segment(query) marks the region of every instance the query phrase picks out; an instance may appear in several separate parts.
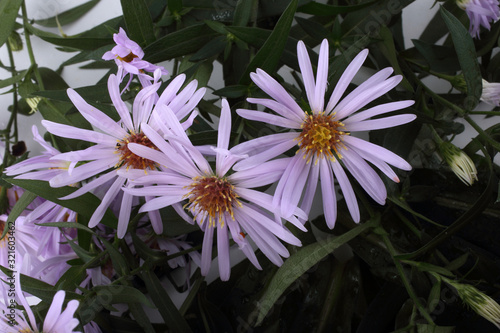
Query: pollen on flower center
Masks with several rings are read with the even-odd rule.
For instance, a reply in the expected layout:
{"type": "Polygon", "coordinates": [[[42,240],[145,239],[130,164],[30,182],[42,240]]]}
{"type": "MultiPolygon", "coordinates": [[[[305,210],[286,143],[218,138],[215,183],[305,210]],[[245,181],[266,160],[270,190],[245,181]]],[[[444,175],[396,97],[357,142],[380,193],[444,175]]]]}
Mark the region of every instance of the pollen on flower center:
{"type": "Polygon", "coordinates": [[[305,119],[301,126],[302,131],[297,139],[299,142],[298,144],[301,150],[305,152],[305,157],[307,156],[309,162],[314,155],[321,157],[325,156],[331,160],[335,159],[334,152],[337,157],[342,158],[342,157],[338,150],[345,147],[342,141],[342,136],[348,134],[340,129],[345,128],[342,122],[334,120],[334,115],[326,115],[324,112],[312,115],[306,115],[305,119]]]}
{"type": "Polygon", "coordinates": [[[6,222],[2,220],[0,220],[0,248],[1,248],[5,245],[5,241],[7,237],[7,235],[5,235],[2,239],[2,235],[5,229],[6,222]]]}
{"type": "Polygon", "coordinates": [[[131,52],[126,56],[124,57],[117,56],[118,59],[125,62],[130,63],[134,58],[138,58],[138,56],[131,52]]]}
{"type": "Polygon", "coordinates": [[[234,190],[234,186],[225,179],[214,176],[204,176],[202,177],[195,177],[193,183],[188,186],[191,191],[184,196],[190,200],[185,206],[195,214],[208,214],[209,222],[211,227],[215,227],[216,219],[222,227],[224,223],[223,217],[225,213],[228,213],[234,221],[233,209],[233,205],[241,206],[241,204],[237,198],[239,197],[234,190]]]}
{"type": "Polygon", "coordinates": [[[146,135],[141,132],[137,133],[132,132],[129,136],[120,141],[116,145],[116,152],[120,154],[120,160],[116,167],[126,166],[127,170],[130,168],[137,169],[142,169],[146,171],[148,169],[155,169],[157,165],[154,161],[141,157],[137,155],[130,151],[128,147],[128,143],[134,143],[142,145],[157,150],[157,148],[149,139],[146,135]]]}

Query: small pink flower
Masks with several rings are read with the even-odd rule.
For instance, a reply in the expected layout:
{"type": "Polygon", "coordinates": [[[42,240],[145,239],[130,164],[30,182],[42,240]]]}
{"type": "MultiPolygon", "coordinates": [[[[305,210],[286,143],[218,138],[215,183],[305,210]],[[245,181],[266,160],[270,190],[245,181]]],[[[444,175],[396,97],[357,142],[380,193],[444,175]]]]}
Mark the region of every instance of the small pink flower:
{"type": "Polygon", "coordinates": [[[337,180],[354,222],[360,221],[358,204],[352,187],[343,166],[347,169],[373,199],[380,204],[384,204],[387,194],[384,183],[369,163],[379,169],[391,179],[398,182],[398,178],[389,165],[405,170],[410,170],[411,166],[401,158],[384,148],[351,135],[349,133],[387,128],[407,123],[415,119],[415,114],[399,114],[383,118],[369,119],[383,114],[408,107],[415,102],[409,100],[394,102],[379,105],[360,111],[364,107],[396,86],[403,78],[399,75],[391,77],[393,68],[385,68],[366,80],[349,94],[342,98],[351,81],[362,65],[368,54],[368,50],[361,51],[348,66],[341,77],[327,103],[325,101],[328,72],[328,43],[325,39],[321,44],[316,79],[304,43],[300,41],[297,47],[299,63],[311,111],[303,110],[276,80],[260,69],[250,75],[254,83],[273,99],[248,98],[248,102],[262,105],[272,110],[276,114],[252,110],[238,109],[236,113],[245,118],[291,129],[292,131],[261,137],[241,144],[233,148],[234,152],[253,150],[252,156],[239,162],[234,166],[234,170],[246,170],[278,156],[292,148],[298,146],[297,154],[292,157],[278,183],[274,198],[274,206],[281,206],[281,215],[285,217],[290,216],[299,205],[302,210],[309,213],[319,180],[323,197],[323,205],[326,221],[330,229],[334,227],[337,214],[337,202],[335,190],[335,179],[337,180]]]}
{"type": "Polygon", "coordinates": [[[480,31],[480,27],[482,26],[489,30],[491,27],[490,22],[496,22],[500,17],[499,0],[456,0],[459,7],[466,11],[470,21],[469,31],[472,37],[479,38],[480,31]]]}
{"type": "Polygon", "coordinates": [[[128,37],[124,30],[120,27],[118,34],[114,34],[113,38],[116,44],[111,51],[107,51],[102,58],[104,60],[114,60],[119,68],[118,76],[121,82],[126,74],[130,74],[132,80],[132,75],[138,75],[140,79],[145,77],[149,80],[152,78],[144,73],[147,72],[153,73],[156,69],[160,69],[162,75],[166,75],[169,73],[161,66],[157,66],[143,60],[144,52],[138,44],[130,39],[128,37]]]}

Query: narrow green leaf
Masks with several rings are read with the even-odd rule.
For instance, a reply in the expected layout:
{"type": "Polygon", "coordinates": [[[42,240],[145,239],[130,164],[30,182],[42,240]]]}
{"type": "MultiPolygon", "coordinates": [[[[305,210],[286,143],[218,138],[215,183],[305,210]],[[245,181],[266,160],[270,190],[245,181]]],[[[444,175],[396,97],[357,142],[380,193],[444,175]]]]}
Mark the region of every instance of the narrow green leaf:
{"type": "Polygon", "coordinates": [[[121,0],[121,4],[128,32],[128,37],[143,47],[152,43],[155,41],[154,29],[152,19],[146,3],[144,0],[121,0]]]}
{"type": "Polygon", "coordinates": [[[197,52],[200,49],[216,34],[213,30],[207,28],[206,24],[196,24],[169,34],[157,40],[153,43],[149,45],[144,49],[145,55],[145,60],[156,63],[197,52]]]}
{"type": "Polygon", "coordinates": [[[320,16],[334,16],[340,14],[350,13],[369,6],[375,3],[377,1],[369,1],[358,5],[344,6],[340,6],[328,5],[312,1],[302,6],[297,9],[298,12],[320,16]]]}
{"type": "Polygon", "coordinates": [[[402,79],[401,84],[408,92],[414,92],[413,88],[406,78],[404,77],[398,61],[398,56],[394,42],[393,36],[390,30],[386,26],[382,26],[379,31],[379,35],[382,39],[382,41],[378,43],[379,48],[394,69],[395,73],[403,76],[403,81],[402,79]]]}
{"type": "Polygon", "coordinates": [[[80,5],[70,9],[55,16],[49,18],[36,20],[35,23],[42,26],[47,27],[52,27],[50,28],[58,27],[58,21],[61,26],[74,22],[84,15],[94,7],[100,0],[91,0],[80,5]]]}
{"type": "Polygon", "coordinates": [[[14,223],[17,219],[23,212],[26,208],[37,196],[37,195],[29,191],[24,191],[24,192],[21,196],[21,197],[16,203],[12,209],[8,217],[7,222],[6,220],[7,225],[4,229],[2,234],[0,237],[1,240],[10,229],[10,222],[14,223]]]}
{"type": "MultiPolygon", "coordinates": [[[[80,214],[90,218],[101,202],[97,197],[90,193],[87,193],[74,199],[66,200],[59,200],[59,198],[68,195],[78,189],[68,186],[57,188],[50,187],[49,183],[45,181],[18,179],[5,177],[4,180],[10,183],[21,187],[43,198],[70,209],[80,214]]],[[[116,228],[117,224],[117,218],[108,210],[105,214],[101,222],[109,227],[116,228]]]]}
{"type": "Polygon", "coordinates": [[[295,18],[300,27],[310,36],[319,41],[320,41],[325,38],[330,34],[326,28],[324,26],[317,22],[312,20],[313,19],[307,19],[299,17],[295,18]]]}
{"type": "Polygon", "coordinates": [[[123,255],[109,242],[101,237],[100,238],[100,239],[106,249],[107,249],[111,259],[113,266],[115,270],[119,276],[125,276],[130,270],[128,265],[123,255]]]}
{"type": "Polygon", "coordinates": [[[234,85],[232,86],[227,86],[223,88],[217,90],[213,92],[214,95],[227,97],[228,98],[238,98],[244,96],[248,93],[248,86],[244,85],[234,85]]]}
{"type": "MultiPolygon", "coordinates": [[[[82,98],[89,102],[112,103],[107,88],[107,84],[98,84],[91,86],[87,86],[74,89],[82,98]]],[[[67,90],[47,90],[43,91],[39,91],[33,94],[38,96],[45,97],[51,99],[60,101],[71,102],[67,94],[67,90]]]]}
{"type": "Polygon", "coordinates": [[[233,26],[246,26],[251,16],[253,6],[256,5],[256,1],[252,0],[238,0],[238,1],[235,8],[233,19],[233,26]]]}
{"type": "Polygon", "coordinates": [[[0,81],[0,88],[3,88],[8,87],[21,81],[25,76],[27,72],[27,70],[25,70],[16,75],[7,79],[1,80],[0,81]]]}
{"type": "Polygon", "coordinates": [[[463,108],[467,110],[472,110],[479,102],[482,91],[482,78],[473,40],[468,31],[459,20],[443,7],[441,5],[440,12],[450,32],[460,65],[463,72],[467,87],[467,98],[465,99],[463,108]]]}
{"type": "Polygon", "coordinates": [[[222,52],[225,48],[227,44],[226,36],[220,36],[212,40],[211,40],[206,44],[192,56],[190,57],[189,61],[195,62],[213,57],[222,52]]]}
{"type": "Polygon", "coordinates": [[[433,312],[440,301],[441,289],[441,280],[437,280],[432,287],[428,297],[427,304],[427,310],[431,313],[433,312]]]}
{"type": "Polygon", "coordinates": [[[455,332],[455,327],[453,326],[438,326],[430,324],[417,324],[417,333],[450,333],[455,332]]]}
{"type": "Polygon", "coordinates": [[[256,68],[260,68],[268,73],[273,73],[277,67],[286,44],[297,6],[298,0],[292,0],[279,19],[273,31],[262,47],[251,61],[242,77],[241,76],[239,84],[250,84],[250,73],[256,70],[256,68]]]}
{"type": "Polygon", "coordinates": [[[178,14],[182,9],[182,0],[169,0],[167,3],[168,8],[171,13],[174,14],[174,13],[178,14]]]}
{"type": "MultiPolygon", "coordinates": [[[[106,45],[113,43],[112,36],[110,35],[105,37],[89,36],[81,36],[84,34],[78,34],[80,35],[62,37],[58,35],[38,29],[32,26],[33,25],[28,25],[28,30],[33,34],[50,43],[55,45],[70,48],[72,52],[74,49],[79,50],[94,50],[106,45]]],[[[66,49],[60,49],[64,51],[66,49]]]]}
{"type": "Polygon", "coordinates": [[[76,222],[48,222],[44,223],[41,223],[37,225],[49,227],[70,228],[74,228],[76,229],[85,231],[91,234],[95,234],[95,232],[86,226],[80,223],[76,222]]]}
{"type": "Polygon", "coordinates": [[[141,275],[151,298],[158,309],[163,319],[172,332],[192,332],[189,326],[174,304],[158,278],[152,270],[145,270],[141,275]]]}
{"type": "Polygon", "coordinates": [[[123,303],[127,304],[134,303],[139,303],[151,308],[153,307],[153,304],[149,301],[147,297],[136,288],[124,285],[109,285],[105,286],[96,286],[91,289],[96,292],[99,297],[107,299],[106,304],[112,304],[123,303]]]}
{"type": "Polygon", "coordinates": [[[16,18],[23,0],[5,0],[0,2],[0,46],[2,46],[7,40],[14,28],[16,18]]]}
{"type": "Polygon", "coordinates": [[[140,326],[141,326],[144,331],[144,333],[155,333],[156,331],[152,325],[146,313],[141,305],[137,303],[131,303],[133,304],[129,304],[129,309],[132,315],[140,326]]]}
{"type": "Polygon", "coordinates": [[[256,325],[260,325],[269,311],[284,292],[294,281],[338,247],[346,243],[354,238],[364,231],[378,223],[378,217],[362,224],[340,236],[328,238],[309,245],[300,249],[286,260],[283,265],[279,268],[267,287],[257,306],[258,315],[256,325]]]}

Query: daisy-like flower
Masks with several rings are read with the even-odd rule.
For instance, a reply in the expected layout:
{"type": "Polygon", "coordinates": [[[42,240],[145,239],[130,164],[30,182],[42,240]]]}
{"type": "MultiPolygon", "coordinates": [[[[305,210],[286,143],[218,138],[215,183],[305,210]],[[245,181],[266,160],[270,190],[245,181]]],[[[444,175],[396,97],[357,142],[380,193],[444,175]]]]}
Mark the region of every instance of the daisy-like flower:
{"type": "MultiPolygon", "coordinates": [[[[65,186],[85,181],[89,181],[73,193],[60,199],[68,199],[75,198],[99,187],[111,184],[98,207],[94,212],[89,222],[89,227],[94,227],[100,222],[106,210],[120,193],[123,185],[127,186],[127,177],[118,174],[118,170],[138,169],[145,173],[155,169],[158,165],[154,161],[138,156],[128,149],[127,143],[134,143],[155,149],[155,145],[142,131],[141,124],[148,124],[152,127],[159,130],[166,126],[163,122],[163,114],[168,110],[180,119],[186,118],[193,110],[205,93],[205,88],[197,89],[197,80],[190,82],[183,90],[178,92],[185,80],[185,75],[179,75],[167,86],[158,99],[157,91],[162,82],[155,83],[142,89],[137,95],[133,104],[132,115],[120,95],[118,78],[114,75],[110,75],[108,82],[108,87],[111,99],[121,119],[117,123],[104,113],[85,102],[81,96],[72,89],[68,89],[68,96],[79,111],[94,127],[102,132],[88,130],[44,120],[41,123],[53,134],[63,137],[91,142],[97,144],[85,149],[56,155],[51,159],[62,160],[72,163],[82,163],[70,171],[61,173],[50,179],[50,186],[55,187],[65,186]]],[[[130,217],[133,196],[127,193],[122,194],[117,234],[121,239],[125,235],[130,217]]],[[[149,217],[156,233],[162,233],[162,223],[158,212],[152,212],[149,217]]],[[[186,128],[191,125],[196,112],[191,115],[182,125],[186,128]]],[[[146,196],[146,201],[151,197],[146,196]]]]}
{"type": "Polygon", "coordinates": [[[500,83],[495,82],[491,83],[483,79],[482,82],[482,88],[483,86],[481,97],[480,99],[486,103],[494,106],[499,107],[500,105],[500,83]]]}
{"type": "MultiPolygon", "coordinates": [[[[167,141],[147,125],[143,125],[143,130],[160,151],[132,143],[128,145],[129,149],[138,155],[151,160],[164,167],[162,171],[136,179],[136,183],[143,187],[124,190],[135,195],[154,195],[158,197],[144,204],[139,211],[152,211],[181,202],[187,202],[183,207],[193,214],[195,220],[204,232],[201,262],[201,271],[204,276],[208,273],[212,259],[213,234],[217,233],[217,248],[220,276],[223,281],[230,279],[229,234],[253,265],[260,269],[259,263],[247,238],[248,235],[268,258],[277,265],[282,265],[282,257],[289,257],[289,252],[279,240],[298,246],[302,243],[279,221],[275,220],[265,212],[271,210],[272,196],[250,189],[275,182],[282,172],[285,164],[280,161],[273,161],[243,172],[228,173],[233,164],[243,157],[232,154],[228,149],[231,126],[230,108],[226,100],[223,100],[218,133],[218,142],[215,151],[216,155],[215,172],[202,154],[192,145],[172,113],[169,122],[172,128],[172,133],[166,136],[167,141]]],[[[292,213],[288,220],[303,230],[306,230],[292,213]]],[[[184,212],[180,212],[182,217],[192,224],[194,220],[184,212]]]]}
{"type": "Polygon", "coordinates": [[[63,312],[62,307],[65,297],[65,292],[61,290],[55,294],[46,316],[44,320],[43,325],[39,325],[36,320],[35,316],[23,294],[19,281],[19,274],[16,274],[6,281],[11,284],[15,284],[14,288],[10,287],[17,299],[8,299],[5,285],[1,282],[0,290],[2,290],[3,299],[0,303],[0,312],[4,312],[0,320],[0,331],[8,333],[22,332],[31,333],[56,333],[63,332],[68,333],[73,332],[80,333],[74,330],[78,326],[79,322],[74,316],[79,305],[79,301],[73,300],[69,301],[63,312]],[[20,311],[14,308],[17,302],[25,308],[26,316],[20,311]],[[14,282],[10,281],[14,278],[14,282]]]}
{"type": "Polygon", "coordinates": [[[150,72],[152,73],[159,69],[161,70],[161,74],[166,75],[169,73],[161,66],[156,66],[144,60],[143,61],[144,53],[141,47],[135,42],[129,39],[125,31],[120,26],[119,33],[113,35],[113,38],[116,44],[111,51],[107,51],[102,58],[104,60],[115,60],[116,63],[119,69],[118,76],[121,82],[126,74],[130,74],[130,79],[127,88],[133,76],[131,75],[137,75],[141,79],[150,80],[150,77],[144,72],[150,72]]]}
{"type": "Polygon", "coordinates": [[[468,16],[470,21],[469,32],[473,38],[474,37],[479,38],[480,31],[480,27],[482,26],[489,30],[491,27],[490,22],[496,22],[500,17],[499,0],[457,0],[457,4],[461,9],[465,10],[468,16]]]}
{"type": "Polygon", "coordinates": [[[350,135],[352,132],[373,130],[391,127],[406,123],[415,119],[414,115],[406,114],[374,119],[370,118],[407,107],[415,103],[409,100],[382,104],[354,113],[395,87],[402,79],[400,75],[391,77],[392,68],[386,68],[375,74],[342,99],[343,94],[368,55],[368,50],[361,51],[348,66],[336,86],[328,102],[325,107],[325,93],[327,85],[328,65],[328,43],[325,39],[321,45],[316,80],[314,75],[304,42],[298,42],[298,59],[311,111],[302,109],[276,80],[260,69],[250,75],[255,84],[268,94],[272,99],[247,98],[250,103],[260,104],[274,111],[278,115],[252,110],[240,109],[236,112],[244,118],[259,121],[295,130],[288,132],[266,136],[243,143],[233,149],[236,153],[242,150],[253,149],[252,156],[236,164],[234,170],[243,170],[251,168],[275,157],[298,145],[298,150],[295,156],[291,159],[278,183],[274,198],[274,206],[281,206],[281,215],[285,217],[290,216],[297,207],[302,196],[301,209],[307,213],[310,211],[314,194],[320,178],[325,217],[329,227],[333,229],[336,219],[337,211],[334,179],[337,179],[353,220],[359,222],[360,213],[353,189],[341,164],[346,168],[376,202],[384,205],[387,194],[382,180],[367,162],[377,167],[391,179],[398,182],[398,177],[388,164],[392,165],[404,170],[410,170],[411,166],[401,158],[384,148],[350,135]]]}

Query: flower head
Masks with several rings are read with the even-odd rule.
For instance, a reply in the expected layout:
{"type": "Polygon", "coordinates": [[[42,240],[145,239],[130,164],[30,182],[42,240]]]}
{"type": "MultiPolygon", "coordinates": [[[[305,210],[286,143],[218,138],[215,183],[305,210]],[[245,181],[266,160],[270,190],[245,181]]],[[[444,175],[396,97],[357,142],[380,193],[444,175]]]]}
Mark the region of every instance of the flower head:
{"type": "Polygon", "coordinates": [[[0,321],[0,330],[3,332],[12,332],[13,328],[17,332],[36,333],[41,332],[46,333],[73,332],[80,333],[74,330],[78,326],[79,322],[74,316],[79,304],[75,299],[68,302],[66,307],[62,312],[62,307],[65,297],[65,291],[61,290],[56,293],[49,308],[42,325],[37,323],[33,312],[29,306],[27,301],[24,296],[19,282],[20,278],[19,274],[15,274],[11,277],[7,278],[7,282],[14,285],[11,289],[15,290],[16,301],[12,303],[13,299],[7,299],[4,285],[2,282],[0,287],[3,297],[0,303],[0,312],[3,312],[0,321]],[[23,306],[26,313],[26,317],[21,311],[15,309],[16,302],[23,306]]]}
{"type": "Polygon", "coordinates": [[[477,171],[474,163],[468,155],[450,142],[445,141],[440,144],[439,149],[443,158],[450,167],[455,174],[461,181],[467,185],[472,185],[474,181],[478,181],[477,175],[477,171]]]}
{"type": "Polygon", "coordinates": [[[496,22],[500,17],[500,13],[499,4],[498,0],[457,0],[457,5],[461,8],[466,11],[470,21],[469,31],[472,37],[476,37],[479,38],[480,31],[480,27],[482,26],[489,30],[491,27],[490,22],[496,22]]]}
{"type": "MultiPolygon", "coordinates": [[[[274,182],[284,170],[285,162],[269,162],[243,172],[229,173],[232,165],[243,157],[232,153],[228,148],[231,125],[230,109],[227,101],[223,100],[219,126],[217,147],[212,147],[216,157],[215,172],[206,159],[191,143],[175,118],[170,123],[173,131],[165,136],[168,141],[156,133],[148,126],[144,124],[144,131],[160,151],[136,144],[129,144],[129,149],[136,154],[152,160],[163,166],[162,171],[136,179],[136,184],[143,187],[124,190],[137,195],[149,194],[158,196],[142,206],[140,211],[150,211],[183,203],[185,209],[192,213],[193,218],[181,210],[177,210],[185,220],[191,223],[195,220],[204,232],[201,262],[201,271],[204,276],[208,273],[212,259],[213,236],[216,232],[220,275],[222,280],[228,280],[230,274],[229,245],[229,235],[254,265],[261,268],[247,238],[248,235],[269,259],[278,266],[282,264],[282,257],[289,257],[289,252],[277,238],[294,245],[300,246],[300,241],[278,221],[274,220],[267,212],[272,210],[272,196],[250,189],[274,182]]],[[[297,210],[287,219],[300,228],[306,230],[293,214],[305,215],[297,210]]]]}
{"type": "MultiPolygon", "coordinates": [[[[49,132],[58,136],[91,142],[96,144],[86,149],[59,154],[50,158],[56,160],[79,165],[50,179],[50,186],[55,187],[61,187],[84,181],[88,182],[71,194],[60,199],[72,199],[104,185],[107,190],[100,204],[93,214],[89,222],[90,227],[96,226],[102,218],[106,210],[122,193],[121,189],[127,182],[127,177],[118,174],[118,170],[139,170],[143,173],[147,173],[158,166],[154,161],[145,159],[129,150],[127,144],[132,143],[155,149],[154,146],[142,130],[142,124],[148,124],[159,131],[168,130],[168,126],[164,122],[166,118],[164,115],[167,110],[180,119],[187,117],[193,110],[203,96],[206,89],[197,89],[197,80],[190,82],[183,90],[179,91],[185,79],[185,75],[180,75],[170,82],[161,95],[156,94],[162,82],[157,82],[142,89],[135,98],[131,113],[121,98],[119,90],[119,79],[114,75],[110,75],[108,82],[108,87],[111,99],[120,119],[117,123],[104,113],[85,102],[81,96],[72,89],[68,89],[68,96],[80,112],[94,127],[100,131],[88,130],[44,120],[42,122],[49,132]]],[[[118,235],[121,239],[127,230],[132,204],[132,196],[126,193],[122,194],[118,225],[118,235]]],[[[149,215],[156,233],[162,233],[162,224],[159,214],[153,213],[149,215]]],[[[190,126],[195,112],[181,125],[186,128],[190,126]]]]}
{"type": "Polygon", "coordinates": [[[155,70],[160,69],[162,75],[167,75],[168,73],[163,67],[154,65],[144,60],[143,61],[144,53],[140,46],[135,42],[129,39],[125,31],[120,26],[119,33],[112,35],[116,45],[111,51],[107,51],[103,56],[102,59],[107,60],[114,60],[119,68],[120,82],[126,74],[134,75],[138,75],[139,77],[148,76],[143,72],[148,72],[153,73],[155,70]]]}
{"type": "Polygon", "coordinates": [[[498,328],[500,329],[500,305],[496,301],[473,286],[472,285],[459,283],[453,280],[441,277],[443,280],[455,288],[459,296],[466,305],[470,306],[470,308],[478,314],[492,323],[498,328]]]}
{"type": "Polygon", "coordinates": [[[486,103],[499,107],[500,105],[500,83],[496,83],[496,82],[491,83],[483,79],[482,82],[482,88],[483,86],[481,97],[480,99],[486,103]]]}
{"type": "Polygon", "coordinates": [[[351,81],[362,65],[368,54],[367,50],[361,51],[348,66],[336,86],[327,104],[325,104],[328,70],[328,43],[325,39],[321,45],[316,79],[304,43],[300,41],[297,48],[299,62],[310,110],[303,110],[276,80],[260,69],[250,75],[254,83],[273,99],[248,98],[248,102],[262,105],[277,113],[273,114],[252,110],[240,109],[236,112],[245,118],[291,129],[294,131],[265,136],[243,143],[233,149],[235,152],[250,151],[252,156],[237,163],[234,168],[238,170],[245,170],[278,156],[295,146],[299,146],[296,155],[291,159],[279,181],[274,198],[274,206],[281,206],[281,216],[290,216],[301,200],[300,208],[308,214],[320,178],[323,197],[323,206],[328,227],[333,228],[336,218],[336,197],[334,187],[334,177],[338,181],[351,215],[356,223],[360,218],[359,211],[354,192],[340,161],[375,201],[384,205],[387,194],[382,180],[367,162],[377,167],[393,181],[400,181],[389,164],[404,170],[410,170],[411,166],[401,158],[386,149],[351,135],[351,133],[391,127],[407,123],[415,119],[415,114],[401,114],[375,119],[370,118],[408,107],[414,103],[410,100],[381,104],[355,113],[396,86],[403,79],[399,75],[390,77],[393,68],[385,68],[375,74],[342,99],[345,92],[351,81]]]}

